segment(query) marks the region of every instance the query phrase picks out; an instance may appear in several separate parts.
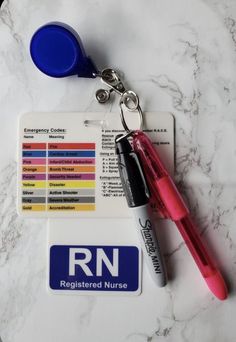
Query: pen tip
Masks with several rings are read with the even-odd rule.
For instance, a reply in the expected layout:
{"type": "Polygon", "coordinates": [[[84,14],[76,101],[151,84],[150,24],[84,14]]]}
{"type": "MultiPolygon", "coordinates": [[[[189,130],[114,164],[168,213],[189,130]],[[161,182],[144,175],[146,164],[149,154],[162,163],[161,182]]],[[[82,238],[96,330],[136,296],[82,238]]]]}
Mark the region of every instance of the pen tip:
{"type": "Polygon", "coordinates": [[[216,271],[213,275],[205,278],[206,281],[208,286],[211,291],[217,298],[221,300],[225,300],[226,299],[228,295],[228,291],[224,280],[222,276],[219,271],[216,271]]]}

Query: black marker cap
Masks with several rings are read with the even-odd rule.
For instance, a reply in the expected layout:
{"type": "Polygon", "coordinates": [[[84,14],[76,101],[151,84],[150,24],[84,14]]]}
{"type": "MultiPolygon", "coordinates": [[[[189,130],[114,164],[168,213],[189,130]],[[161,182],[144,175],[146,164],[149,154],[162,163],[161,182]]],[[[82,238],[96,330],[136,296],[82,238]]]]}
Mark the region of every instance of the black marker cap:
{"type": "Polygon", "coordinates": [[[138,207],[147,204],[149,201],[149,192],[146,183],[144,175],[137,156],[132,147],[128,139],[129,138],[123,138],[117,141],[122,135],[118,135],[116,138],[116,144],[115,142],[116,149],[116,153],[118,157],[118,167],[123,188],[126,198],[129,207],[138,207]]]}

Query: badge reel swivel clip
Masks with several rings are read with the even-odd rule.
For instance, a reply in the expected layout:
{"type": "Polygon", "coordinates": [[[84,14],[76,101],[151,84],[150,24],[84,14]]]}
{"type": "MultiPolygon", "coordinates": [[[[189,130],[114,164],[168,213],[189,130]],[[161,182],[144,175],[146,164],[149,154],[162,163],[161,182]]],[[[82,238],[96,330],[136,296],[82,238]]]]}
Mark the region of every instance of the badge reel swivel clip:
{"type": "Polygon", "coordinates": [[[110,94],[113,92],[117,93],[120,97],[119,105],[120,109],[120,116],[122,125],[126,133],[124,136],[117,138],[119,139],[127,137],[132,135],[133,131],[129,129],[125,119],[124,110],[131,112],[137,111],[139,115],[140,126],[140,130],[144,129],[143,128],[144,122],[143,113],[139,103],[139,97],[134,91],[126,89],[118,73],[113,69],[108,68],[103,70],[102,72],[97,74],[97,76],[101,77],[101,81],[109,87],[109,90],[101,89],[97,90],[95,95],[98,102],[102,104],[108,102],[110,98],[110,94]]]}

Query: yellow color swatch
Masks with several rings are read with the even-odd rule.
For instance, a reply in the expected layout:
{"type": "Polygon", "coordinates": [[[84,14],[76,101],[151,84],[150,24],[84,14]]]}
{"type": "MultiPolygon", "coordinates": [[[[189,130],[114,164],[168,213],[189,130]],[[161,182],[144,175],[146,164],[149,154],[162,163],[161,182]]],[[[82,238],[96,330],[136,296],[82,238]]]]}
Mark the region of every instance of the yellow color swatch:
{"type": "Polygon", "coordinates": [[[48,181],[47,183],[47,187],[50,188],[95,188],[95,181],[56,181],[52,180],[54,181],[48,181]]]}
{"type": "Polygon", "coordinates": [[[50,211],[86,211],[94,211],[95,209],[95,204],[65,204],[51,204],[47,206],[47,210],[50,211]]]}
{"type": "Polygon", "coordinates": [[[26,205],[22,205],[22,211],[45,211],[46,209],[46,205],[36,204],[32,204],[28,205],[28,204],[26,205]]]}
{"type": "Polygon", "coordinates": [[[46,182],[44,181],[22,181],[22,187],[25,188],[45,188],[46,186],[46,182]]]}

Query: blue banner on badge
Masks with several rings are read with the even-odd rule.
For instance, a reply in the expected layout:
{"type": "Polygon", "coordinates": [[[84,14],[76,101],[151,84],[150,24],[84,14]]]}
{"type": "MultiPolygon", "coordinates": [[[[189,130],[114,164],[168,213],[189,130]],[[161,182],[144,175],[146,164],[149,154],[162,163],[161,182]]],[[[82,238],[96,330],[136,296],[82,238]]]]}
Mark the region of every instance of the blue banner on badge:
{"type": "Polygon", "coordinates": [[[54,245],[50,247],[49,283],[50,289],[63,291],[96,292],[138,292],[140,289],[140,250],[135,246],[91,246],[83,245],[75,246],[54,245]]]}

